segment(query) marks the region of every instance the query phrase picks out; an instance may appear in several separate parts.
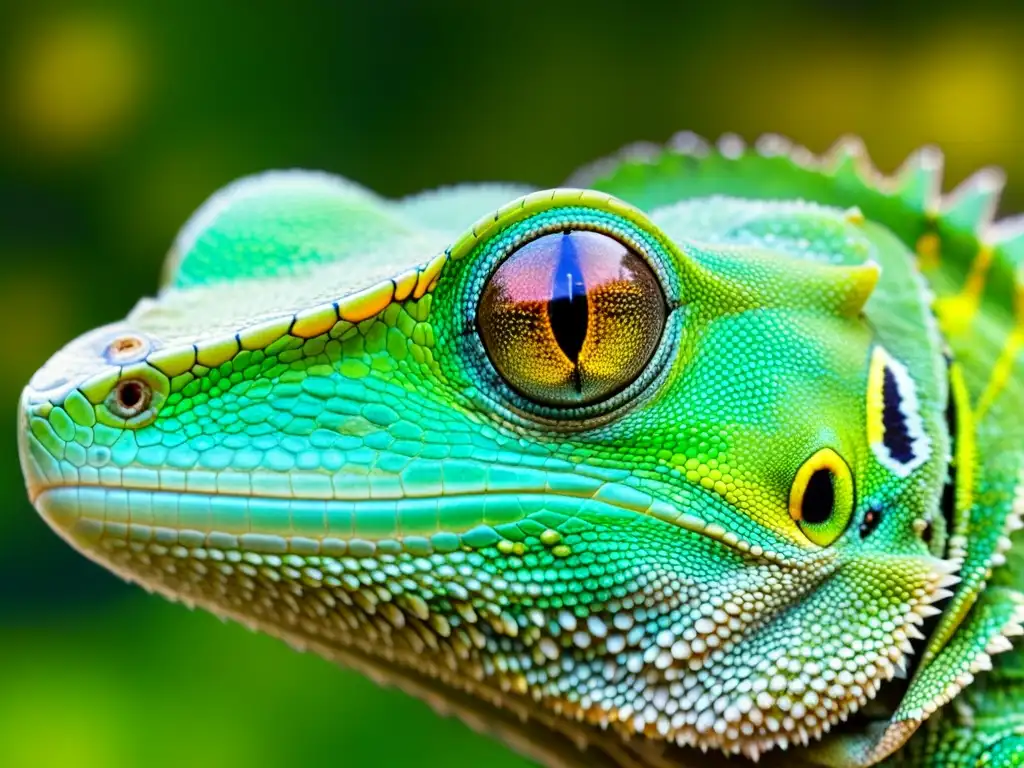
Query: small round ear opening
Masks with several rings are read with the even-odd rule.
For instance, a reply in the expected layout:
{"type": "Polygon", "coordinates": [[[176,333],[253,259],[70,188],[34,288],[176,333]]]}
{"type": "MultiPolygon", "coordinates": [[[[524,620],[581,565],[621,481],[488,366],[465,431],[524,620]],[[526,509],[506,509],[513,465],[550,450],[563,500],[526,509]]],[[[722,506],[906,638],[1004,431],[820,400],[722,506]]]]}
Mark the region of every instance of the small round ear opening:
{"type": "Polygon", "coordinates": [[[832,448],[823,448],[810,457],[799,469],[791,487],[789,506],[790,515],[802,532],[812,543],[823,547],[831,545],[847,528],[852,517],[855,501],[854,485],[851,471],[847,463],[832,448]]]}

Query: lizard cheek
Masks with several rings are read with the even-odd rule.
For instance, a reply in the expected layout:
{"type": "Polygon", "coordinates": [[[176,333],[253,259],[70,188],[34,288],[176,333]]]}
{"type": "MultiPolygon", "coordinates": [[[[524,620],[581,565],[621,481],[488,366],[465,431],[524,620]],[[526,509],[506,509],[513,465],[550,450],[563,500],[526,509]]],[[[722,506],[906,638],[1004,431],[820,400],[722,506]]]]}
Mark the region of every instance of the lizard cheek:
{"type": "Polygon", "coordinates": [[[597,232],[577,231],[543,235],[512,252],[488,279],[477,308],[477,323],[483,344],[496,370],[515,391],[535,402],[552,406],[577,406],[600,402],[633,383],[654,354],[666,323],[666,304],[658,280],[643,258],[612,237],[597,232]]]}

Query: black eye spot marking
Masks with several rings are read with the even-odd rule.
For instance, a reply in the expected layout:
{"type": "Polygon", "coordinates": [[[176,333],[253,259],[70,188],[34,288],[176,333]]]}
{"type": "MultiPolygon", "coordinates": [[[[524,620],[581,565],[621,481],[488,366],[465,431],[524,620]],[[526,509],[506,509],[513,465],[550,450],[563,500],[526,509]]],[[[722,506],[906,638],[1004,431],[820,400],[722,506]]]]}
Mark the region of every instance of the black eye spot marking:
{"type": "Polygon", "coordinates": [[[884,433],[883,441],[893,459],[903,464],[910,463],[914,458],[912,442],[910,437],[906,418],[901,409],[902,399],[895,376],[891,368],[886,367],[883,376],[883,406],[882,417],[884,433]]]}
{"type": "Polygon", "coordinates": [[[869,443],[877,459],[897,476],[905,477],[930,458],[931,442],[924,429],[915,383],[906,367],[887,353],[882,347],[874,347],[868,379],[867,408],[867,427],[869,443]]]}
{"type": "MultiPolygon", "coordinates": [[[[946,530],[951,531],[956,529],[956,487],[959,482],[959,462],[950,462],[946,475],[946,480],[942,487],[942,499],[939,504],[946,530]]],[[[953,362],[951,358],[946,356],[946,374],[949,378],[949,400],[946,404],[946,428],[949,433],[949,451],[951,456],[956,456],[959,433],[959,412],[957,408],[957,393],[958,389],[953,381],[953,362]]]]}
{"type": "Polygon", "coordinates": [[[860,538],[865,538],[876,530],[882,519],[882,506],[874,502],[866,512],[859,528],[860,538]]]}

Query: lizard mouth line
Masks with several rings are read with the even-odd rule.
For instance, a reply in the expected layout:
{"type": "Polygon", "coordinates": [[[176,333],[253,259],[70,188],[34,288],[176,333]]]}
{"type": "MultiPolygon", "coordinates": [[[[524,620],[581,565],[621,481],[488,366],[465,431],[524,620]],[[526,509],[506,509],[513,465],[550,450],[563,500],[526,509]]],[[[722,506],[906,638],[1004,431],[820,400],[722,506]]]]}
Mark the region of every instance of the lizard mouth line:
{"type": "Polygon", "coordinates": [[[213,537],[234,539],[237,547],[280,550],[294,540],[307,548],[346,549],[358,541],[357,550],[372,552],[382,542],[481,546],[506,538],[523,538],[522,521],[528,517],[538,532],[555,529],[572,518],[600,517],[605,524],[617,521],[627,524],[638,515],[653,516],[691,532],[710,538],[749,557],[772,561],[789,561],[782,556],[745,542],[716,523],[703,521],[657,499],[646,505],[628,505],[614,498],[617,484],[602,486],[603,493],[587,496],[532,489],[509,491],[465,491],[426,496],[352,500],[282,497],[116,487],[80,484],[64,486],[52,485],[35,488],[33,503],[50,525],[63,535],[76,539],[152,537],[202,539],[213,537]]]}

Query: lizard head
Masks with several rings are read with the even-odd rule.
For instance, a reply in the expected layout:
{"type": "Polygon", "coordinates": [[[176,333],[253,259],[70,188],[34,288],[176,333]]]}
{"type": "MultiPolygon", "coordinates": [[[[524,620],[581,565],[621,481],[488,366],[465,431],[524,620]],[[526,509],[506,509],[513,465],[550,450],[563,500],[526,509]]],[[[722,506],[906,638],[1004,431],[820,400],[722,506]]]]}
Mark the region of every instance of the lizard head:
{"type": "Polygon", "coordinates": [[[806,205],[717,200],[680,204],[647,215],[610,196],[570,189],[527,194],[493,211],[509,190],[481,186],[389,203],[331,177],[292,173],[246,180],[213,197],[182,230],[160,296],[142,302],[124,322],[92,332],[60,351],[34,378],[21,399],[21,456],[32,500],[53,527],[90,557],[151,589],[240,620],[423,692],[452,691],[525,715],[543,731],[599,740],[618,733],[750,755],[817,737],[861,708],[902,665],[920,624],[953,577],[927,543],[946,530],[936,511],[948,460],[942,377],[918,331],[879,323],[873,305],[898,302],[926,316],[910,279],[879,267],[895,241],[850,213],[806,205]],[[493,209],[462,235],[467,215],[493,209]]]}

